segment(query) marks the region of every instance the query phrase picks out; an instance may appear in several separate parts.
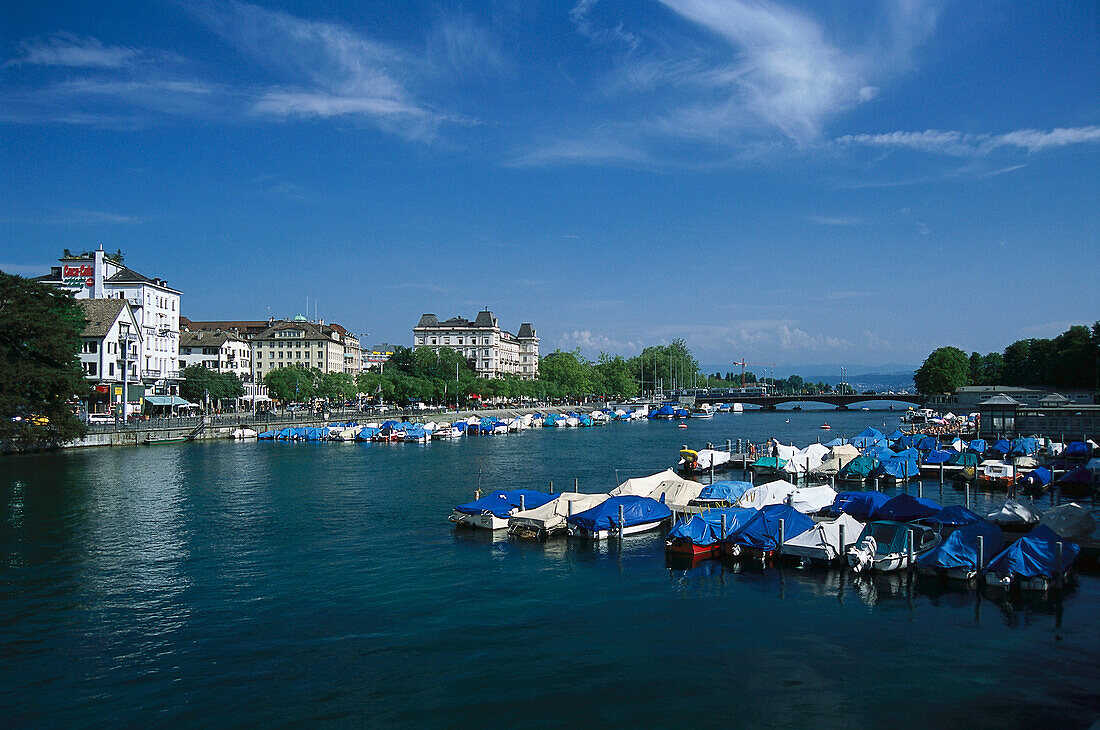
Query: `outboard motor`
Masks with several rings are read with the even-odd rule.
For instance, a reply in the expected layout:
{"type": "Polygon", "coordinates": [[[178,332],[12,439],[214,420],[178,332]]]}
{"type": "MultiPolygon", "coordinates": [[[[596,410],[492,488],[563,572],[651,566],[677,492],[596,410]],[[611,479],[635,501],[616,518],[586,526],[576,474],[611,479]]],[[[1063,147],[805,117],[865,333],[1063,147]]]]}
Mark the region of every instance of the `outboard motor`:
{"type": "Polygon", "coordinates": [[[873,536],[869,535],[857,548],[850,548],[850,554],[856,559],[852,569],[858,573],[870,568],[873,563],[873,559],[877,549],[877,542],[873,536]]]}

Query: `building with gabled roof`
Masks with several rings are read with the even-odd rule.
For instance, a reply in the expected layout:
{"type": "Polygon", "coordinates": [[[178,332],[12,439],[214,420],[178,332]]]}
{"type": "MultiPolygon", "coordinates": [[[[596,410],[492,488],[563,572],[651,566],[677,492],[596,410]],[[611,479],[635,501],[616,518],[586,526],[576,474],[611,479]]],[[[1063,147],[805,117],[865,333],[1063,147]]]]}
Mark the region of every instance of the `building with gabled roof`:
{"type": "Polygon", "coordinates": [[[354,375],[361,371],[361,347],[357,338],[340,325],[312,322],[300,315],[292,320],[271,321],[265,330],[253,336],[251,340],[256,381],[261,382],[265,374],[277,368],[299,365],[309,368],[315,367],[324,372],[339,372],[354,375]]]}
{"type": "Polygon", "coordinates": [[[59,260],[60,266],[51,267],[51,273],[34,280],[71,291],[78,300],[126,299],[136,318],[141,332],[140,350],[137,357],[138,379],[155,394],[174,394],[178,392],[179,370],[180,304],[181,292],[170,287],[165,279],[147,277],[125,266],[120,254],[109,254],[100,249],[72,255],[67,249],[59,260]]]}
{"type": "Polygon", "coordinates": [[[107,299],[81,299],[77,301],[83,311],[86,323],[81,335],[81,344],[78,358],[82,372],[93,388],[85,404],[88,414],[110,414],[116,412],[124,418],[122,406],[123,397],[124,368],[127,372],[126,400],[132,405],[127,411],[138,410],[131,404],[140,403],[145,389],[139,377],[138,368],[142,337],[142,331],[137,316],[125,298],[107,299]]]}
{"type": "Polygon", "coordinates": [[[458,316],[442,321],[434,314],[424,313],[413,330],[413,348],[428,347],[437,352],[444,347],[454,349],[468,361],[480,377],[495,378],[511,375],[530,380],[538,378],[539,342],[536,331],[530,323],[522,323],[516,335],[500,329],[496,316],[488,309],[479,312],[473,321],[458,316]]]}

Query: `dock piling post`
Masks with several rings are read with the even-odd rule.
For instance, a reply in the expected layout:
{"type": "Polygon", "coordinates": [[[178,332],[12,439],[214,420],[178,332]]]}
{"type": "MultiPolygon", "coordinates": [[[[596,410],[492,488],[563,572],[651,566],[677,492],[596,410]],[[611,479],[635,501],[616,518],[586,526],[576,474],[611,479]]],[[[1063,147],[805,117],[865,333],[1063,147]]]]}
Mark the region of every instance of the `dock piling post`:
{"type": "Polygon", "coordinates": [[[525,495],[520,494],[520,511],[525,511],[525,495]]]}
{"type": "Polygon", "coordinates": [[[918,496],[919,498],[923,498],[923,481],[918,480],[918,496]]]}
{"type": "Polygon", "coordinates": [[[618,508],[618,536],[620,541],[622,540],[624,531],[624,507],[621,503],[618,508]]]}
{"type": "Polygon", "coordinates": [[[875,476],[877,477],[874,477],[874,489],[876,492],[880,491],[880,486],[879,477],[875,476]]]}
{"type": "Polygon", "coordinates": [[[785,520],[781,518],[779,521],[779,538],[775,553],[777,557],[781,555],[782,546],[785,540],[785,520]]]}
{"type": "Polygon", "coordinates": [[[845,549],[845,527],[842,522],[839,526],[839,537],[838,554],[838,558],[844,555],[845,549]]]}
{"type": "Polygon", "coordinates": [[[980,573],[984,565],[984,536],[978,534],[977,539],[977,560],[976,573],[980,573]]]}
{"type": "Polygon", "coordinates": [[[971,500],[970,491],[970,482],[964,482],[965,492],[965,508],[970,509],[971,500]]]}
{"type": "Polygon", "coordinates": [[[724,542],[727,534],[727,516],[724,512],[721,516],[721,538],[724,542]]]}
{"type": "Polygon", "coordinates": [[[574,492],[577,492],[578,490],[578,480],[575,476],[574,481],[574,492]]]}
{"type": "Polygon", "coordinates": [[[907,530],[907,536],[908,570],[912,570],[914,566],[914,532],[912,528],[907,530]]]}
{"type": "Polygon", "coordinates": [[[944,464],[942,461],[939,466],[939,481],[941,488],[944,483],[945,479],[945,469],[944,464]]]}
{"type": "Polygon", "coordinates": [[[1064,572],[1063,567],[1063,543],[1060,539],[1057,543],[1057,565],[1055,575],[1055,586],[1060,589],[1062,586],[1064,572]]]}

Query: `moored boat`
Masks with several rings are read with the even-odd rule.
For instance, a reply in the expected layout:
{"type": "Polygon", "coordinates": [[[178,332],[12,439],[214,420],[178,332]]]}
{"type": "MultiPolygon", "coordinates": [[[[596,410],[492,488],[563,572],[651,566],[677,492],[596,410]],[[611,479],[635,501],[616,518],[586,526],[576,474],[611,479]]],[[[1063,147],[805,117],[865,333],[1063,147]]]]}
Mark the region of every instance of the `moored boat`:
{"type": "Polygon", "coordinates": [[[1047,590],[1070,577],[1073,563],[1081,549],[1076,543],[1065,539],[1046,526],[1039,525],[1009,546],[990,562],[985,573],[985,585],[1009,590],[1047,590]]]}
{"type": "Polygon", "coordinates": [[[923,525],[895,521],[878,520],[867,523],[856,544],[848,548],[846,555],[849,566],[856,572],[872,571],[879,572],[889,572],[908,568],[911,559],[915,559],[932,550],[942,542],[942,538],[931,528],[923,525]]]}
{"type": "Polygon", "coordinates": [[[671,511],[666,505],[648,497],[626,495],[611,497],[591,509],[570,516],[567,520],[570,536],[599,540],[621,535],[626,536],[657,529],[663,522],[671,516],[671,511]]]}
{"type": "Polygon", "coordinates": [[[559,495],[531,490],[496,490],[474,501],[456,506],[449,519],[456,524],[484,529],[499,530],[507,528],[510,516],[515,512],[540,506],[556,498],[559,495]]]}

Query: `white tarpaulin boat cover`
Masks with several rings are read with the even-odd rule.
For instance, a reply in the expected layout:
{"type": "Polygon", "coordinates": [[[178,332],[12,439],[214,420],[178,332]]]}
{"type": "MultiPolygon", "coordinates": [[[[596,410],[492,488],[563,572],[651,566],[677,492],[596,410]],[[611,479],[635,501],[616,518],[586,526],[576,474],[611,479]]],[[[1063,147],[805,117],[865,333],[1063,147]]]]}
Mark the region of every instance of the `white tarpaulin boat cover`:
{"type": "Polygon", "coordinates": [[[746,491],[738,501],[735,506],[759,509],[772,504],[783,504],[796,488],[793,484],[782,480],[777,480],[768,483],[756,486],[746,491]]]}
{"type": "Polygon", "coordinates": [[[788,497],[787,503],[798,511],[807,514],[813,514],[833,504],[838,492],[827,485],[798,488],[788,497]]]}
{"type": "Polygon", "coordinates": [[[600,504],[609,497],[605,494],[587,494],[572,492],[566,492],[561,494],[555,499],[539,507],[512,514],[509,520],[509,526],[518,524],[538,530],[550,530],[565,526],[566,517],[585,511],[600,504]]]}
{"type": "Polygon", "coordinates": [[[814,443],[794,453],[788,460],[788,463],[782,468],[785,472],[793,474],[800,474],[805,473],[821,465],[822,461],[829,452],[828,448],[820,444],[814,443]]]}
{"type": "Polygon", "coordinates": [[[697,498],[702,490],[703,485],[697,482],[683,479],[672,470],[668,470],[646,477],[630,479],[609,492],[609,496],[623,496],[630,495],[648,497],[664,504],[674,511],[685,511],[689,502],[697,498]]]}
{"type": "Polygon", "coordinates": [[[1050,509],[1045,512],[1039,523],[1048,527],[1062,537],[1069,539],[1081,539],[1091,537],[1096,527],[1095,520],[1088,510],[1076,503],[1068,503],[1050,509]]]}
{"type": "Polygon", "coordinates": [[[1025,497],[1021,500],[1008,499],[1000,510],[987,514],[987,520],[999,525],[1008,525],[1035,524],[1040,520],[1040,515],[1035,509],[1030,499],[1025,497]]]}
{"type": "Polygon", "coordinates": [[[776,442],[775,447],[775,455],[779,458],[789,461],[799,450],[793,445],[784,445],[776,442]]]}
{"type": "Polygon", "coordinates": [[[843,554],[846,548],[856,543],[865,525],[847,514],[843,514],[835,520],[818,523],[811,529],[784,542],[782,553],[793,556],[833,560],[843,554]],[[840,525],[844,525],[844,545],[840,544],[840,525]]]}

